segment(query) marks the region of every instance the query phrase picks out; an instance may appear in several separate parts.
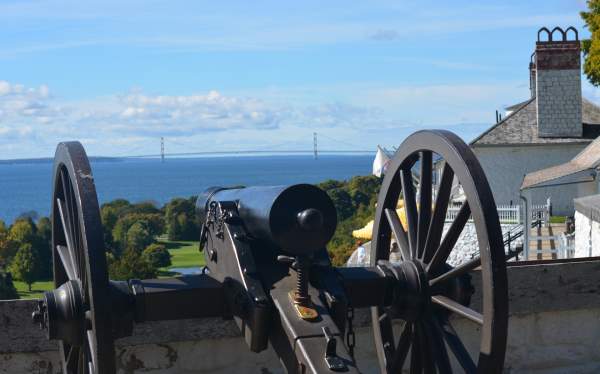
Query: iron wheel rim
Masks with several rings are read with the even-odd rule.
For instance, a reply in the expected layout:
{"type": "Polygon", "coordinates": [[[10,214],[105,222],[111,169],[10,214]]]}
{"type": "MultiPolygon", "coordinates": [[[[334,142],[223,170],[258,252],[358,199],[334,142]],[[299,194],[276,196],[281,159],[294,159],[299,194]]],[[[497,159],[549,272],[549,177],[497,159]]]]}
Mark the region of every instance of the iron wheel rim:
{"type": "Polygon", "coordinates": [[[70,280],[79,282],[83,296],[83,307],[87,323],[82,332],[83,342],[81,347],[59,341],[59,350],[64,373],[69,374],[76,373],[111,374],[116,372],[114,342],[111,332],[110,315],[109,283],[100,212],[96,191],[89,161],[82,145],[78,142],[64,142],[57,146],[54,162],[52,205],[52,246],[55,288],[70,280]]]}
{"type": "MultiPolygon", "coordinates": [[[[410,369],[411,373],[442,373],[451,372],[447,346],[467,373],[502,373],[507,340],[508,302],[506,267],[502,234],[493,196],[482,168],[469,146],[453,133],[441,129],[415,132],[403,142],[389,166],[379,194],[372,237],[371,256],[371,265],[376,266],[379,260],[389,260],[389,250],[392,236],[396,237],[403,261],[414,261],[417,257],[426,267],[427,273],[441,270],[454,247],[457,237],[449,249],[445,247],[443,255],[436,255],[446,239],[441,240],[444,221],[448,202],[436,200],[432,211],[433,198],[419,199],[420,206],[428,209],[417,209],[411,170],[418,159],[421,165],[431,165],[433,153],[439,155],[447,163],[439,182],[451,190],[453,177],[458,178],[466,196],[467,207],[460,217],[456,235],[460,235],[469,216],[473,218],[478,240],[482,281],[482,302],[480,346],[477,361],[472,360],[448,319],[448,313],[441,313],[438,304],[428,312],[432,315],[413,323],[406,323],[398,340],[394,338],[391,318],[382,307],[372,307],[372,323],[378,358],[382,373],[399,373],[404,365],[410,347],[411,360],[417,362],[410,369]],[[402,191],[404,196],[408,230],[404,231],[397,218],[396,205],[402,191]],[[427,360],[420,347],[431,349],[434,354],[433,360],[427,360]],[[410,178],[411,184],[402,181],[410,178]],[[421,216],[418,211],[428,212],[421,216]]],[[[444,270],[434,278],[463,266],[472,267],[471,260],[454,268],[444,270]]],[[[436,302],[453,306],[457,303],[436,297],[436,302]]],[[[431,174],[427,175],[422,169],[421,173],[428,179],[431,190],[431,174]]]]}

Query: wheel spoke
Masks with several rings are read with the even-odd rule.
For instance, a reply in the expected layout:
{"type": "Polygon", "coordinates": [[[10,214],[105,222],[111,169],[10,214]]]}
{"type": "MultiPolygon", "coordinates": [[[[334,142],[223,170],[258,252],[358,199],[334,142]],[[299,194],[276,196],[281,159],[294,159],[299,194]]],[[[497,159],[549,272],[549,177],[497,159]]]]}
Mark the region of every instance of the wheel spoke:
{"type": "Polygon", "coordinates": [[[474,374],[477,372],[477,368],[470,355],[448,320],[445,320],[442,325],[442,329],[444,338],[450,349],[453,353],[459,363],[463,368],[467,374],[474,374]]]}
{"type": "Polygon", "coordinates": [[[67,209],[65,203],[61,199],[57,198],[56,201],[57,206],[63,230],[63,233],[65,237],[66,244],[70,252],[74,252],[73,240],[72,237],[72,231],[70,225],[70,221],[66,215],[67,209]]]}
{"type": "Polygon", "coordinates": [[[455,278],[462,275],[475,269],[481,265],[481,260],[480,256],[476,256],[476,257],[458,266],[453,268],[447,272],[429,281],[430,286],[434,286],[436,284],[444,281],[450,279],[455,278]]]}
{"type": "Polygon", "coordinates": [[[394,341],[392,325],[391,319],[387,312],[386,314],[383,307],[377,307],[377,311],[374,315],[378,316],[377,324],[378,324],[380,335],[381,340],[379,344],[384,348],[384,351],[386,366],[392,361],[393,353],[394,341]]]}
{"type": "Polygon", "coordinates": [[[417,331],[417,327],[415,326],[412,332],[412,340],[414,344],[411,345],[411,353],[410,370],[410,374],[421,374],[422,372],[421,356],[420,351],[419,337],[417,331]]]}
{"type": "Polygon", "coordinates": [[[410,249],[406,235],[406,233],[403,228],[401,222],[395,209],[391,209],[387,208],[389,209],[385,209],[385,214],[390,226],[393,233],[396,238],[399,247],[402,260],[406,261],[412,258],[410,249]]]}
{"type": "Polygon", "coordinates": [[[83,373],[86,371],[85,354],[84,349],[79,349],[78,364],[77,363],[78,368],[77,373],[83,373]]]}
{"type": "Polygon", "coordinates": [[[434,317],[425,322],[429,328],[428,330],[433,352],[433,356],[435,357],[436,364],[441,374],[452,373],[452,370],[447,350],[444,342],[443,335],[443,331],[437,319],[434,317]]]}
{"type": "Polygon", "coordinates": [[[483,325],[483,315],[478,312],[459,303],[445,296],[438,295],[436,296],[432,296],[431,298],[434,303],[443,307],[461,316],[479,324],[479,325],[483,325]]]}
{"type": "Polygon", "coordinates": [[[394,352],[393,359],[390,366],[389,372],[393,373],[397,373],[401,372],[409,350],[411,346],[411,340],[413,327],[412,323],[407,322],[401,335],[399,339],[398,344],[394,352]]]}
{"type": "Polygon", "coordinates": [[[431,353],[432,348],[431,343],[428,338],[426,328],[422,321],[418,323],[418,331],[417,331],[419,339],[421,358],[423,368],[422,369],[424,374],[435,374],[435,356],[430,356],[429,353],[431,353]]]}
{"type": "Polygon", "coordinates": [[[433,215],[431,221],[423,255],[423,260],[425,263],[429,263],[433,255],[434,251],[440,244],[447,212],[448,205],[450,198],[453,180],[454,178],[454,172],[446,162],[443,168],[435,203],[433,215]]]}
{"type": "Polygon", "coordinates": [[[95,373],[97,366],[97,364],[95,358],[96,346],[93,333],[92,330],[87,330],[86,333],[87,340],[88,344],[87,345],[89,357],[89,362],[92,368],[91,373],[95,373]]]}
{"type": "Polygon", "coordinates": [[[432,151],[422,151],[420,161],[419,201],[418,218],[417,245],[417,254],[419,258],[423,257],[424,250],[431,219],[432,187],[432,151]]]}
{"type": "Polygon", "coordinates": [[[471,211],[468,202],[465,201],[461,207],[455,219],[448,230],[441,244],[435,253],[430,263],[428,264],[427,269],[428,275],[439,269],[439,267],[446,263],[446,261],[455,245],[467,222],[471,214],[471,211]]]}
{"type": "Polygon", "coordinates": [[[74,264],[69,251],[66,246],[57,245],[56,250],[58,253],[64,269],[66,273],[69,280],[77,280],[77,276],[76,276],[74,264]]]}
{"type": "Polygon", "coordinates": [[[402,189],[404,204],[404,208],[407,220],[409,242],[413,258],[416,258],[417,244],[417,212],[412,172],[411,170],[406,168],[401,170],[401,177],[402,189]]]}
{"type": "Polygon", "coordinates": [[[79,357],[79,347],[75,346],[70,346],[65,362],[66,370],[70,373],[77,370],[77,368],[79,357]]]}

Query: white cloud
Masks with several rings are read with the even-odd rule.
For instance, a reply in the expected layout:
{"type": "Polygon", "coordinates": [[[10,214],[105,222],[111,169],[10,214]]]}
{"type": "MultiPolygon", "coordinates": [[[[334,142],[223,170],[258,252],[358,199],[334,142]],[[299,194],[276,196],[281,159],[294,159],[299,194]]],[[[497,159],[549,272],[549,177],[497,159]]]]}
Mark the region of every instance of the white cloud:
{"type": "MultiPolygon", "coordinates": [[[[99,98],[89,101],[60,100],[49,93],[49,87],[31,88],[3,81],[0,84],[0,158],[25,157],[47,155],[58,141],[76,139],[83,140],[92,147],[92,154],[114,155],[114,150],[127,144],[145,145],[145,153],[149,145],[162,136],[196,141],[211,150],[217,150],[218,145],[209,141],[214,138],[229,139],[229,150],[237,147],[238,141],[234,135],[242,133],[255,144],[269,141],[266,132],[283,131],[280,136],[287,136],[286,129],[293,129],[297,132],[307,128],[322,129],[354,129],[389,126],[382,118],[382,111],[374,108],[343,103],[328,103],[299,106],[286,103],[276,103],[252,97],[237,95],[225,95],[217,91],[188,95],[154,95],[138,92],[99,98]],[[247,137],[248,133],[254,133],[259,138],[247,137]],[[15,144],[19,144],[20,148],[15,155],[15,144]]],[[[125,153],[141,153],[125,148],[125,153]]]]}

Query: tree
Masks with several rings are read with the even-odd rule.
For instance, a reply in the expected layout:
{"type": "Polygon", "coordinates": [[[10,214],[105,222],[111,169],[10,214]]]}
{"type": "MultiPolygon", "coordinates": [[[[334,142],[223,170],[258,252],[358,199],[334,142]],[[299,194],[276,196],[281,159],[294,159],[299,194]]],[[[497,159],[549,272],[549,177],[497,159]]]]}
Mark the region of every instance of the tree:
{"type": "Polygon", "coordinates": [[[336,188],[341,188],[344,184],[344,182],[336,180],[330,179],[325,181],[318,184],[317,186],[322,189],[326,191],[336,188]]]}
{"type": "Polygon", "coordinates": [[[134,250],[141,253],[144,248],[151,244],[154,239],[150,233],[145,223],[140,221],[135,223],[131,226],[127,232],[126,241],[126,248],[134,250]]]}
{"type": "Polygon", "coordinates": [[[47,217],[41,217],[36,224],[37,238],[36,243],[33,243],[39,254],[40,262],[39,276],[43,279],[50,279],[52,276],[52,251],[51,247],[52,233],[52,227],[50,219],[47,217]]]}
{"type": "Polygon", "coordinates": [[[198,240],[200,231],[200,225],[195,210],[196,197],[192,197],[188,199],[178,198],[173,199],[166,205],[165,220],[166,230],[170,241],[171,240],[198,240]]]}
{"type": "Polygon", "coordinates": [[[28,286],[29,291],[31,291],[31,286],[36,279],[37,279],[39,266],[39,258],[31,243],[22,243],[11,264],[9,269],[16,279],[25,282],[28,286]]]}
{"type": "Polygon", "coordinates": [[[588,0],[587,4],[589,11],[580,13],[585,23],[587,28],[591,32],[591,37],[582,41],[582,48],[584,55],[584,71],[589,81],[595,86],[600,86],[600,0],[588,0]]]}
{"type": "Polygon", "coordinates": [[[148,279],[156,277],[157,272],[156,268],[152,266],[148,260],[144,258],[141,254],[134,250],[128,248],[119,259],[114,259],[111,255],[109,258],[109,273],[110,279],[118,280],[141,279],[148,279]]]}
{"type": "Polygon", "coordinates": [[[327,192],[329,196],[333,202],[337,212],[339,220],[343,220],[351,216],[354,212],[354,208],[350,194],[346,190],[342,188],[335,188],[328,191],[327,192]]]}
{"type": "Polygon", "coordinates": [[[34,223],[29,217],[25,219],[18,219],[14,222],[9,231],[9,238],[20,244],[27,243],[33,243],[36,238],[36,227],[34,223]]]}
{"type": "Polygon", "coordinates": [[[171,265],[171,255],[164,245],[156,243],[150,245],[144,250],[142,254],[145,259],[155,268],[167,267],[171,265]]]}
{"type": "Polygon", "coordinates": [[[132,226],[137,223],[143,225],[146,230],[148,235],[151,240],[142,247],[137,247],[139,251],[152,242],[152,239],[162,233],[164,229],[164,221],[160,214],[152,213],[128,213],[118,219],[112,230],[112,239],[113,244],[111,247],[118,250],[119,253],[125,250],[129,244],[128,243],[128,233],[132,226]]]}
{"type": "Polygon", "coordinates": [[[18,293],[12,281],[12,277],[10,273],[6,273],[0,272],[0,300],[7,300],[18,299],[19,297],[18,293]]]}
{"type": "Polygon", "coordinates": [[[16,253],[18,249],[18,243],[13,240],[9,237],[9,231],[4,224],[4,222],[0,221],[0,267],[5,266],[9,264],[16,253]]]}

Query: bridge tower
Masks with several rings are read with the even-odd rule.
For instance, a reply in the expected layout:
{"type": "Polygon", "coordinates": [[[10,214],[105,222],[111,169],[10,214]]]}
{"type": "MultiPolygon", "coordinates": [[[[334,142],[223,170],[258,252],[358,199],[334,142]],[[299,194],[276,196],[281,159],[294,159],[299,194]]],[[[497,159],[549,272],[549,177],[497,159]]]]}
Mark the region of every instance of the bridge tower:
{"type": "Polygon", "coordinates": [[[161,137],[161,162],[164,162],[165,155],[164,150],[164,137],[161,137]]]}
{"type": "Polygon", "coordinates": [[[314,152],[314,159],[316,160],[318,158],[317,143],[317,132],[314,132],[313,134],[314,152]]]}

